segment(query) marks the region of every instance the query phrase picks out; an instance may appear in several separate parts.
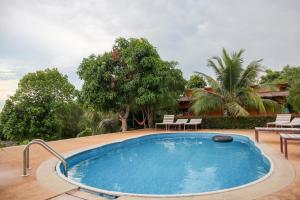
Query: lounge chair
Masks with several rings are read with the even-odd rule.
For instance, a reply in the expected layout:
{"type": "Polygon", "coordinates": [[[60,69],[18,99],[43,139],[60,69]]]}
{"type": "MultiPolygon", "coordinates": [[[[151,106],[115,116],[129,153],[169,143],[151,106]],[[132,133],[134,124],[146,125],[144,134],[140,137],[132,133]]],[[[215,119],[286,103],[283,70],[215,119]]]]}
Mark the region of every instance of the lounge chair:
{"type": "Polygon", "coordinates": [[[267,127],[271,126],[275,126],[286,123],[289,123],[291,119],[291,114],[278,114],[276,118],[275,122],[271,122],[267,123],[267,127]]]}
{"type": "Polygon", "coordinates": [[[280,146],[282,154],[283,152],[283,145],[284,143],[284,147],[285,157],[287,160],[288,156],[288,140],[296,140],[300,141],[300,134],[280,134],[280,146]]]}
{"type": "Polygon", "coordinates": [[[173,123],[174,123],[174,117],[176,116],[172,115],[164,115],[163,122],[161,123],[157,123],[155,124],[155,128],[156,130],[158,125],[162,125],[166,127],[166,130],[168,130],[168,126],[173,123]]]}
{"type": "Polygon", "coordinates": [[[177,119],[176,122],[170,124],[170,128],[173,124],[174,125],[176,129],[177,127],[178,126],[179,126],[181,130],[181,126],[183,125],[183,126],[187,123],[188,119],[177,119]]]}
{"type": "Polygon", "coordinates": [[[184,124],[184,131],[186,128],[186,126],[195,126],[195,130],[197,130],[197,126],[200,125],[202,125],[202,118],[196,118],[194,119],[190,119],[190,121],[189,122],[184,124]]]}
{"type": "Polygon", "coordinates": [[[270,127],[255,127],[255,139],[258,143],[259,141],[259,132],[268,132],[283,133],[296,134],[300,134],[300,128],[286,128],[270,127]]]}
{"type": "Polygon", "coordinates": [[[275,126],[284,127],[291,127],[291,128],[295,127],[299,127],[300,125],[300,118],[294,118],[291,122],[287,123],[278,124],[275,126]]]}

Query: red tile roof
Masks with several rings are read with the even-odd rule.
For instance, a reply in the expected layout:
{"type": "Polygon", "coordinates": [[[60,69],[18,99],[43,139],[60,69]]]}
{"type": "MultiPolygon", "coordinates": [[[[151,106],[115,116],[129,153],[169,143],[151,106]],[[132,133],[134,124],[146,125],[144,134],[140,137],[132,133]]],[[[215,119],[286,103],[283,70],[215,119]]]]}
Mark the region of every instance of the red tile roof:
{"type": "Polygon", "coordinates": [[[288,91],[274,91],[270,92],[259,92],[259,95],[264,98],[265,97],[284,97],[288,96],[288,91]]]}

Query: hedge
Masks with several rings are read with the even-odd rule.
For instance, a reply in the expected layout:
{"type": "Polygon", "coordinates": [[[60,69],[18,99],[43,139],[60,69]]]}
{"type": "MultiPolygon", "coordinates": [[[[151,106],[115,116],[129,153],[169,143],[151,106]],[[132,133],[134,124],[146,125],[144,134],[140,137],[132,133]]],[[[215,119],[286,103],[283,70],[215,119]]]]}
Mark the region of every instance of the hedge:
{"type": "Polygon", "coordinates": [[[270,122],[275,121],[276,116],[259,116],[239,117],[230,117],[220,116],[218,117],[202,117],[202,124],[203,128],[212,129],[253,129],[256,127],[265,127],[267,122],[270,122]]]}

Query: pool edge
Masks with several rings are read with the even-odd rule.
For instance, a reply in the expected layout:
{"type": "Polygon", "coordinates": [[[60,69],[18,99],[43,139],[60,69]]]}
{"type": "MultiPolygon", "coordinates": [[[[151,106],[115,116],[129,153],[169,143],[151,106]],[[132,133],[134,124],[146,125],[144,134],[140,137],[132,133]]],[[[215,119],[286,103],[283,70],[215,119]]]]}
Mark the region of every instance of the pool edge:
{"type": "MultiPolygon", "coordinates": [[[[60,173],[56,173],[56,177],[57,175],[68,183],[74,185],[75,187],[79,187],[85,189],[89,191],[93,191],[99,193],[107,194],[111,196],[119,196],[138,197],[142,197],[147,198],[151,197],[158,198],[179,198],[183,197],[202,196],[211,196],[222,193],[222,194],[242,190],[246,188],[252,187],[256,185],[265,181],[274,174],[274,166],[276,166],[273,160],[274,155],[268,156],[270,148],[266,154],[265,148],[262,144],[256,143],[251,137],[247,135],[237,134],[232,135],[238,135],[249,138],[250,141],[254,143],[254,144],[269,161],[271,165],[270,171],[265,175],[259,179],[255,181],[240,186],[227,189],[220,190],[207,192],[197,193],[184,194],[164,195],[139,194],[127,193],[108,191],[87,186],[71,180],[65,177],[60,173]]],[[[153,133],[149,133],[141,135],[130,137],[123,139],[114,140],[109,142],[103,143],[100,145],[94,145],[86,148],[82,148],[65,154],[67,158],[80,152],[99,147],[109,144],[119,142],[125,141],[125,140],[137,138],[149,135],[157,134],[161,134],[163,133],[153,133]]],[[[293,172],[290,173],[289,180],[286,181],[286,184],[281,184],[282,186],[276,187],[280,189],[290,184],[293,180],[294,175],[294,170],[291,164],[286,161],[285,163],[290,166],[289,168],[293,170],[287,170],[293,172]]],[[[60,161],[55,165],[57,172],[60,171],[59,167],[60,161]]],[[[263,191],[264,195],[268,194],[275,192],[272,189],[271,192],[264,192],[263,191]]],[[[208,133],[221,134],[227,134],[229,133],[212,132],[208,133]]],[[[279,157],[280,158],[275,158],[283,161],[279,153],[279,157]]],[[[272,154],[278,154],[278,153],[274,151],[272,154]]],[[[285,183],[281,178],[281,183],[285,183]]],[[[175,132],[170,132],[171,134],[175,132]]],[[[278,161],[276,159],[276,164],[278,161]]],[[[163,134],[166,134],[164,131],[163,134]]],[[[201,132],[198,133],[201,134],[201,132]]],[[[194,133],[196,132],[191,132],[194,133]]],[[[204,132],[207,133],[209,132],[204,132]]]]}

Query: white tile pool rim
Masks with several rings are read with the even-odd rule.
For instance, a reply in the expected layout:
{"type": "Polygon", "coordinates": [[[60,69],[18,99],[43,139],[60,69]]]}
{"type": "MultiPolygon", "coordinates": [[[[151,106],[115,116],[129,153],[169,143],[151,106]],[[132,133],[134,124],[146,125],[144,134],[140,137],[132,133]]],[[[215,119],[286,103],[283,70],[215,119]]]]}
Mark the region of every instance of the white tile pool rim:
{"type": "MultiPolygon", "coordinates": [[[[264,156],[270,163],[270,169],[268,173],[262,177],[252,182],[235,187],[224,189],[206,192],[197,193],[177,194],[168,194],[164,195],[164,194],[160,195],[156,194],[144,194],[128,193],[120,192],[105,190],[85,185],[86,184],[79,183],[70,179],[63,174],[60,169],[61,161],[58,161],[55,168],[58,176],[70,183],[77,186],[81,189],[85,189],[94,193],[98,193],[104,195],[119,197],[121,196],[144,197],[159,197],[163,198],[174,197],[185,197],[198,196],[209,195],[226,192],[240,189],[248,187],[256,184],[263,181],[269,177],[270,177],[274,170],[273,163],[272,159],[267,155],[264,151],[250,136],[239,134],[222,133],[208,132],[192,132],[192,133],[207,134],[217,134],[232,135],[236,135],[248,138],[260,151],[262,156],[264,156]]],[[[121,142],[132,139],[143,137],[148,135],[167,134],[174,134],[174,132],[161,132],[163,133],[148,133],[143,135],[135,136],[123,139],[115,140],[105,143],[99,145],[95,145],[77,150],[73,152],[69,153],[65,155],[65,159],[66,159],[79,153],[93,149],[101,147],[105,145],[121,142]]],[[[175,132],[175,133],[185,133],[185,132],[179,132],[175,132]]],[[[186,132],[187,133],[191,133],[191,132],[186,132]]]]}

